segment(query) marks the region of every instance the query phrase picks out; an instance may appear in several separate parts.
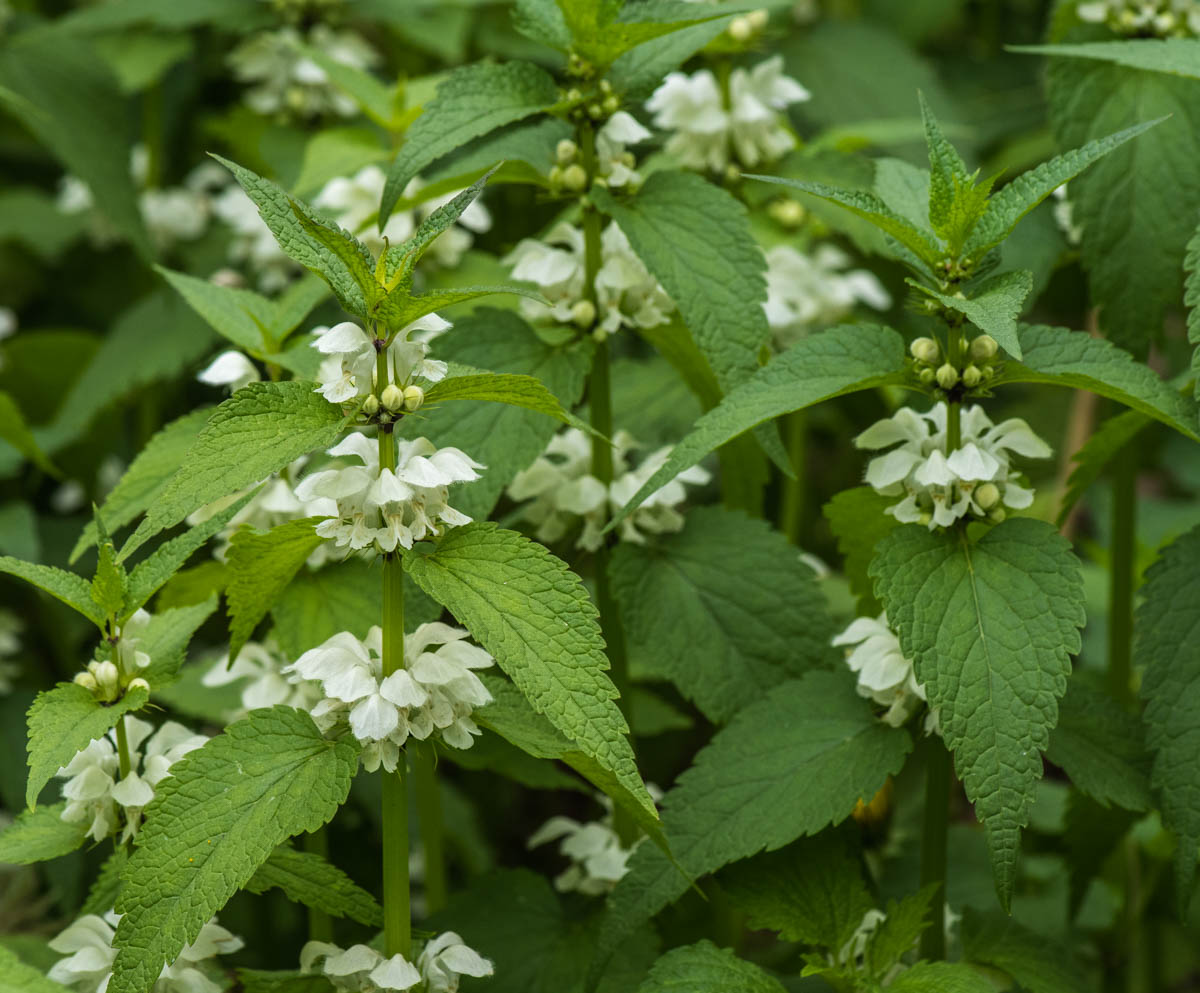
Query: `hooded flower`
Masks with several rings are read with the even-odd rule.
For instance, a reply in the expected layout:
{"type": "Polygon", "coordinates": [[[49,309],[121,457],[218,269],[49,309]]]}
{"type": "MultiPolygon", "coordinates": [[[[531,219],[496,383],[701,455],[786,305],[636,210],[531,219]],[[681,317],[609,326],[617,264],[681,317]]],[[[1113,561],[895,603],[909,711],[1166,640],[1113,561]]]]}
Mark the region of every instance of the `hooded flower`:
{"type": "Polygon", "coordinates": [[[468,947],[456,932],[445,932],[426,943],[417,961],[422,977],[426,984],[426,993],[456,993],[459,989],[459,977],[464,975],[479,978],[494,975],[493,963],[468,947]]]}
{"type": "Polygon", "coordinates": [[[264,642],[246,642],[233,665],[229,667],[227,655],[219,658],[202,678],[202,686],[217,687],[241,681],[241,695],[242,711],[230,715],[230,720],[249,710],[281,705],[310,710],[322,696],[318,684],[300,678],[294,674],[285,676],[282,671],[287,664],[282,653],[274,641],[270,639],[264,642]]]}
{"type": "MultiPolygon", "coordinates": [[[[316,391],[333,403],[340,403],[370,395],[376,387],[377,359],[375,339],[356,323],[347,320],[329,328],[321,327],[314,330],[313,347],[327,358],[320,365],[317,378],[321,385],[316,391]]],[[[450,327],[449,323],[432,313],[414,322],[395,335],[387,351],[389,379],[403,388],[419,378],[436,383],[446,375],[447,367],[445,362],[428,358],[430,340],[450,327]]]]}
{"type": "Polygon", "coordinates": [[[627,146],[638,144],[652,137],[652,133],[626,111],[616,111],[596,133],[595,146],[598,173],[609,188],[620,188],[630,185],[639,186],[642,178],[635,170],[636,161],[632,153],[627,151],[627,146]]]}
{"type": "Polygon", "coordinates": [[[846,663],[856,675],[858,694],[888,708],[880,718],[892,727],[902,726],[926,701],[924,687],[916,681],[912,662],[903,655],[898,639],[888,625],[885,613],[876,618],[859,617],[832,640],[834,646],[847,647],[846,663]]]}

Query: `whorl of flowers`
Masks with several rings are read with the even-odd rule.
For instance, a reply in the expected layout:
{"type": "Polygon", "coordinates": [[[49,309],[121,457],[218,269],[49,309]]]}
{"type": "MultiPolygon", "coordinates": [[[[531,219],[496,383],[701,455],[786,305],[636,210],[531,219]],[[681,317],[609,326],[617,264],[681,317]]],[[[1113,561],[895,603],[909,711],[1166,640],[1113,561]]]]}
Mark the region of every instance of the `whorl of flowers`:
{"type": "Polygon", "coordinates": [[[306,973],[321,972],[338,993],[375,993],[379,991],[406,991],[420,989],[422,993],[457,993],[460,976],[485,977],[494,974],[493,964],[466,945],[456,932],[445,932],[425,943],[414,964],[399,953],[388,958],[366,945],[356,944],[345,950],[328,942],[310,941],[303,947],[300,958],[301,970],[306,973]]]}
{"type": "Polygon", "coordinates": [[[1010,418],[995,426],[980,406],[963,407],[961,415],[961,445],[947,454],[947,406],[942,401],[923,414],[905,406],[890,418],[880,420],[854,439],[857,447],[872,450],[891,450],[870,460],[865,479],[880,495],[904,497],[886,510],[901,522],[946,527],[963,517],[1002,517],[1004,507],[1019,509],[1030,507],[1035,493],[1018,482],[1018,473],[1010,464],[1012,455],[1046,459],[1053,453],[1022,418],[1010,418]]]}
{"type": "Polygon", "coordinates": [[[1093,23],[1104,23],[1117,34],[1167,38],[1200,36],[1200,0],[1085,0],[1077,5],[1076,12],[1081,20],[1093,23]]]}
{"type": "MultiPolygon", "coordinates": [[[[857,694],[887,708],[879,718],[894,728],[901,726],[926,703],[925,687],[916,680],[912,661],[903,654],[898,639],[888,625],[886,613],[877,618],[859,617],[832,640],[832,645],[846,648],[846,663],[857,677],[857,694]]],[[[926,731],[936,728],[936,719],[926,721],[926,731]]]]}
{"type": "MultiPolygon", "coordinates": [[[[209,687],[218,687],[241,681],[240,689],[242,712],[279,705],[309,710],[322,698],[321,688],[315,683],[301,678],[294,673],[285,674],[283,670],[288,663],[278,646],[272,639],[262,642],[247,642],[242,648],[235,662],[230,667],[227,654],[218,659],[201,679],[202,685],[209,687]]],[[[235,719],[239,714],[230,714],[230,719],[235,719]]]]}

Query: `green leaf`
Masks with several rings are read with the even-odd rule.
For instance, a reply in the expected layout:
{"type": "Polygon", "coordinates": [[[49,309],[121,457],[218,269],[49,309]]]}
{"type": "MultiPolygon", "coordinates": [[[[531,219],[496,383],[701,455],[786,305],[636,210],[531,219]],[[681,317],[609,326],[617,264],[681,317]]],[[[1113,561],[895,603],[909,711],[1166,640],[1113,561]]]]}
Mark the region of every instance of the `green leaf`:
{"type": "Polygon", "coordinates": [[[719,14],[713,9],[710,19],[693,23],[638,45],[618,56],[611,64],[607,76],[616,91],[631,101],[648,97],[670,71],[677,68],[727,30],[731,22],[749,8],[731,7],[727,5],[719,14]]]}
{"type": "Polygon", "coordinates": [[[769,328],[761,304],[766,298],[765,259],[750,230],[746,210],[733,196],[694,173],[665,171],[652,173],[634,197],[620,200],[600,187],[591,193],[596,206],[617,223],[640,259],[668,293],[725,392],[759,369],[759,353],[769,338],[769,328]]]}
{"type": "Polygon", "coordinates": [[[1188,310],[1187,326],[1188,340],[1194,347],[1191,365],[1191,371],[1194,378],[1193,390],[1195,398],[1200,399],[1200,224],[1187,246],[1184,264],[1185,274],[1185,287],[1184,302],[1188,310]]]}
{"type": "Polygon", "coordinates": [[[858,602],[857,614],[875,616],[882,612],[882,607],[875,598],[869,567],[878,543],[900,523],[884,510],[895,499],[877,494],[871,486],[860,486],[840,491],[824,506],[823,511],[843,558],[842,570],[858,602]]]}
{"type": "Polygon", "coordinates": [[[23,865],[55,859],[78,849],[87,840],[90,824],[86,819],[75,822],[62,821],[61,814],[66,805],[65,801],[21,812],[12,823],[0,832],[0,863],[23,865]]]}
{"type": "Polygon", "coordinates": [[[176,290],[183,299],[221,335],[240,348],[255,354],[261,354],[271,347],[267,330],[272,321],[275,306],[271,300],[253,291],[224,286],[160,266],[155,266],[156,271],[176,290]]]}
{"type": "Polygon", "coordinates": [[[1092,881],[1101,873],[1108,858],[1141,815],[1116,806],[1106,808],[1078,790],[1072,790],[1068,797],[1064,819],[1064,828],[1061,842],[1069,868],[1069,913],[1072,919],[1078,915],[1092,881]]]}
{"type": "Polygon", "coordinates": [[[1161,333],[1165,310],[1178,305],[1181,264],[1200,209],[1200,176],[1190,165],[1200,158],[1200,81],[1088,60],[1051,58],[1046,82],[1050,119],[1060,144],[1074,145],[1148,119],[1172,115],[1149,134],[1114,151],[1070,185],[1073,218],[1083,228],[1082,259],[1089,278],[1091,299],[1101,307],[1099,325],[1109,338],[1141,355],[1161,333]]]}
{"type": "Polygon", "coordinates": [[[729,949],[722,949],[706,940],[693,945],[675,948],[657,961],[646,980],[638,989],[638,993],[784,993],[784,988],[779,981],[751,962],[738,958],[729,949]]]}
{"type": "Polygon", "coordinates": [[[331,446],[342,432],[344,419],[341,409],[314,392],[314,384],[302,381],[250,384],[223,402],[211,416],[181,466],[152,505],[145,519],[121,550],[124,558],[153,535],[184,520],[194,510],[262,480],[302,455],[331,446]]]}
{"type": "Polygon", "coordinates": [[[127,616],[124,610],[129,586],[128,577],[123,567],[116,559],[116,551],[111,541],[107,539],[107,534],[103,534],[98,556],[97,569],[91,585],[91,596],[93,601],[106,616],[122,619],[127,616]]]}
{"type": "Polygon", "coordinates": [[[1138,411],[1130,410],[1109,418],[1103,422],[1082,447],[1072,456],[1075,466],[1067,480],[1067,489],[1062,499],[1056,523],[1061,527],[1073,508],[1082,498],[1087,489],[1096,481],[1109,461],[1150,423],[1150,418],[1138,411]]]}
{"type": "Polygon", "coordinates": [[[992,914],[984,915],[967,907],[962,925],[963,953],[967,960],[1004,971],[1028,993],[1088,993],[1095,989],[1082,965],[1061,939],[1029,930],[1011,918],[992,914]]]}
{"type": "Polygon", "coordinates": [[[554,0],[516,0],[512,14],[513,25],[518,32],[539,43],[562,53],[568,52],[571,42],[571,36],[559,4],[554,0]]]}
{"type": "Polygon", "coordinates": [[[29,776],[26,789],[26,804],[33,809],[44,786],[83,749],[92,741],[105,735],[126,713],[138,710],[148,702],[149,692],[140,687],[127,690],[121,698],[109,704],[102,704],[95,699],[90,691],[74,683],[63,682],[53,689],[40,692],[27,712],[29,776]]]}
{"type": "Polygon", "coordinates": [[[641,845],[630,858],[630,870],[610,895],[597,955],[602,963],[630,933],[687,890],[689,877],[697,877],[764,850],[771,851],[846,819],[860,800],[868,801],[903,764],[912,744],[907,732],[875,720],[869,703],[858,696],[848,672],[813,672],[769,691],[761,700],[744,708],[703,748],[663,801],[667,842],[687,877],[656,849],[641,845]]]}
{"type": "Polygon", "coordinates": [[[442,290],[429,290],[420,294],[412,294],[399,290],[392,293],[378,306],[374,313],[390,327],[402,328],[427,315],[453,306],[488,296],[501,294],[523,296],[545,304],[545,298],[539,293],[518,285],[495,285],[491,286],[473,286],[442,290]]]}
{"type": "Polygon", "coordinates": [[[297,851],[286,844],[276,849],[247,882],[244,888],[253,893],[260,894],[273,887],[281,889],[292,901],[336,917],[347,918],[369,926],[381,927],[383,923],[383,909],[373,896],[353,882],[346,874],[317,854],[297,851]]]}
{"type": "MultiPolygon", "coordinates": [[[[154,435],[130,465],[99,509],[100,519],[107,530],[113,532],[131,521],[155,502],[170,478],[179,468],[192,445],[212,413],[212,409],[204,408],[192,412],[168,424],[154,435]]],[[[89,522],[71,552],[70,561],[72,565],[97,539],[96,522],[89,522]]]]}
{"type": "Polygon", "coordinates": [[[1016,518],[1003,522],[972,543],[964,532],[935,533],[915,524],[899,527],[881,541],[871,571],[881,601],[932,707],[938,708],[943,739],[954,754],[957,772],[986,830],[1000,903],[1007,909],[1015,882],[1020,830],[1028,821],[1045,750],[1070,670],[1070,655],[1079,652],[1084,597],[1079,565],[1067,541],[1045,522],[1016,518]]]}
{"type": "MultiPolygon", "coordinates": [[[[439,760],[446,759],[463,769],[496,773],[533,790],[567,790],[591,795],[592,788],[577,777],[562,769],[551,760],[538,758],[519,748],[498,733],[477,738],[469,749],[448,749],[439,755],[439,760]]],[[[542,725],[561,741],[565,751],[572,751],[606,776],[599,767],[553,729],[545,720],[534,712],[519,691],[503,680],[495,680],[519,705],[524,713],[534,722],[542,725]]],[[[488,729],[497,730],[489,724],[488,729]]],[[[635,801],[634,808],[640,809],[635,801]]]]}
{"type": "Polygon", "coordinates": [[[928,201],[928,215],[934,231],[940,236],[949,240],[952,232],[956,201],[973,185],[973,180],[958,152],[945,137],[937,120],[923,95],[918,93],[930,165],[930,175],[928,201]]]}
{"type": "Polygon", "coordinates": [[[641,780],[626,734],[628,727],[615,702],[618,692],[605,672],[609,666],[595,608],[578,577],[548,551],[520,535],[492,524],[474,523],[447,531],[431,554],[422,554],[418,546],[404,555],[405,567],[419,587],[452,612],[513,680],[538,713],[544,714],[552,724],[618,780],[655,819],[658,813],[641,780]]]}
{"type": "Polygon", "coordinates": [[[196,631],[216,611],[217,597],[210,594],[207,598],[197,603],[162,610],[154,614],[138,634],[138,648],[150,656],[151,662],[142,672],[142,676],[150,683],[152,690],[156,695],[174,680],[186,656],[188,646],[196,631]]]}
{"type": "Polygon", "coordinates": [[[128,105],[112,72],[87,43],[56,30],[28,30],[10,38],[0,56],[0,101],[73,173],[90,185],[97,206],[145,259],[153,254],[142,220],[129,167],[129,146],[123,138],[128,132],[128,105]]]}
{"type": "Polygon", "coordinates": [[[297,833],[316,830],[329,820],[346,797],[357,765],[356,747],[346,741],[326,741],[306,713],[281,706],[255,711],[173,765],[171,775],[158,784],[126,872],[117,908],[123,915],[113,941],[118,950],[109,987],[111,993],[143,993],[186,944],[195,941],[202,927],[270,856],[275,847],[297,833]]]}
{"type": "Polygon", "coordinates": [[[103,630],[108,618],[92,599],[90,583],[76,574],[54,567],[27,562],[8,556],[0,556],[0,572],[15,576],[28,582],[76,610],[103,630]]]}
{"type": "Polygon", "coordinates": [[[381,205],[379,223],[385,224],[398,200],[411,179],[436,160],[472,140],[503,126],[546,110],[559,100],[558,89],[552,77],[541,68],[526,62],[513,61],[501,65],[479,64],[462,67],[454,71],[439,85],[436,96],[408,130],[403,147],[390,167],[381,205]]]}
{"type": "MultiPolygon", "coordinates": [[[[987,209],[964,248],[965,253],[974,255],[977,260],[1002,241],[1022,219],[1059,186],[1078,175],[1095,162],[1138,135],[1162,122],[1163,118],[1159,117],[1086,142],[1083,146],[1058,156],[1028,171],[1006,185],[990,198],[987,209]]],[[[1072,187],[1072,203],[1076,190],[1072,187]]]]}
{"type": "Polygon", "coordinates": [[[674,447],[666,462],[613,518],[608,527],[613,529],[649,495],[712,451],[751,428],[780,416],[850,392],[904,382],[904,343],[896,331],[875,325],[846,325],[803,339],[735,389],[715,408],[698,419],[692,432],[674,447]]]}
{"type": "Polygon", "coordinates": [[[1140,694],[1146,703],[1144,718],[1147,744],[1154,754],[1150,781],[1158,794],[1163,823],[1179,837],[1175,858],[1176,899],[1182,913],[1191,896],[1200,839],[1200,641],[1194,636],[1200,621],[1200,604],[1195,595],[1200,578],[1200,527],[1194,528],[1162,550],[1159,560],[1147,570],[1135,622],[1135,660],[1144,670],[1140,694]]]}
{"type": "Polygon", "coordinates": [[[1200,440],[1200,418],[1194,398],[1183,395],[1159,378],[1155,372],[1112,344],[1084,333],[1059,328],[1023,325],[1018,329],[1024,354],[1021,363],[1006,362],[992,386],[1008,383],[1031,382],[1085,389],[1117,401],[1173,428],[1194,440],[1200,440]]]}
{"type": "Polygon", "coordinates": [[[526,375],[482,373],[451,376],[434,384],[425,394],[425,405],[431,405],[457,400],[471,400],[501,403],[519,407],[547,415],[563,423],[591,431],[589,427],[564,409],[556,396],[537,377],[526,375]]]}
{"type": "Polygon", "coordinates": [[[995,993],[995,987],[982,973],[965,964],[941,962],[921,962],[900,973],[887,987],[889,993],[995,993]]]}
{"type": "Polygon", "coordinates": [[[318,274],[326,278],[343,308],[355,315],[367,319],[375,314],[377,303],[385,295],[375,276],[375,259],[370,250],[351,233],[332,222],[316,214],[301,201],[291,199],[290,206],[302,228],[312,241],[325,250],[329,258],[336,260],[338,266],[327,263],[318,274]],[[349,294],[344,275],[349,277],[358,294],[349,294]],[[361,299],[362,310],[355,310],[361,299]]]}
{"type": "Polygon", "coordinates": [[[244,528],[237,530],[232,537],[227,555],[229,578],[227,590],[227,609],[231,619],[229,659],[231,666],[259,623],[311,554],[323,541],[314,529],[319,519],[308,518],[288,522],[266,531],[244,528]]]}
{"type": "Polygon", "coordinates": [[[45,977],[40,970],[21,961],[15,952],[0,946],[0,993],[67,993],[68,988],[45,977]]]}
{"type": "Polygon", "coordinates": [[[1172,74],[1193,79],[1200,79],[1200,46],[1192,38],[1169,38],[1165,39],[1139,38],[1132,39],[1069,44],[1027,45],[1006,46],[1008,51],[1045,56],[1097,60],[1146,71],[1172,74]]]}
{"type": "Polygon", "coordinates": [[[947,294],[922,286],[917,287],[947,307],[963,314],[980,330],[993,336],[999,345],[1017,359],[1022,359],[1022,350],[1018,336],[1017,319],[1033,286],[1033,274],[1021,269],[1000,274],[979,285],[969,298],[956,294],[947,294]]]}
{"type": "Polygon", "coordinates": [[[1105,807],[1112,803],[1133,811],[1146,811],[1152,804],[1148,779],[1149,766],[1141,720],[1126,711],[1111,698],[1077,679],[1071,682],[1068,692],[1060,703],[1058,725],[1052,733],[1046,757],[1068,774],[1073,785],[1105,807]]]}
{"type": "Polygon", "coordinates": [[[610,574],[621,615],[630,667],[639,678],[668,679],[712,721],[723,723],[770,688],[824,664],[830,657],[829,640],[835,632],[813,573],[782,534],[740,512],[713,507],[690,510],[682,532],[662,536],[648,544],[621,543],[611,557],[610,574]]]}
{"type": "Polygon", "coordinates": [[[868,970],[876,977],[885,976],[916,944],[922,934],[931,924],[930,918],[931,904],[938,885],[931,883],[914,893],[905,896],[901,901],[889,900],[886,908],[884,920],[871,933],[864,951],[864,957],[868,970]]]}
{"type": "Polygon", "coordinates": [[[59,478],[61,474],[44,453],[25,421],[23,414],[13,398],[8,393],[0,391],[0,439],[13,447],[23,456],[43,471],[59,478]]]}
{"type": "Polygon", "coordinates": [[[828,831],[811,838],[803,838],[786,847],[737,864],[722,873],[719,881],[736,908],[745,914],[749,929],[776,931],[784,941],[805,943],[825,949],[837,956],[859,926],[865,913],[875,906],[864,880],[860,854],[852,848],[844,832],[828,831]]]}

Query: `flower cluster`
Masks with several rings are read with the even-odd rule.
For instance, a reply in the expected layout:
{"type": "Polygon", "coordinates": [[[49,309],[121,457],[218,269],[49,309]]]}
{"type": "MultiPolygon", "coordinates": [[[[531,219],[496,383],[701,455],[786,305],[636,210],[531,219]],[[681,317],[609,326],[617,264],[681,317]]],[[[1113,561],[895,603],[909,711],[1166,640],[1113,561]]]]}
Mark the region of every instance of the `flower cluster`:
{"type": "Polygon", "coordinates": [[[690,75],[672,71],[647,102],[655,126],[672,132],[666,143],[666,151],[687,168],[722,172],[735,161],[750,168],[779,158],[794,147],[797,142],[782,113],[789,105],[809,99],[810,95],[797,81],[783,74],[783,58],[775,55],[749,70],[738,67],[730,75],[727,95],[723,93],[715,76],[707,68],[690,75]]]}
{"type": "Polygon", "coordinates": [[[886,510],[901,522],[926,524],[930,529],[947,526],[966,516],[1003,518],[1003,506],[1018,510],[1032,505],[1033,491],[1020,485],[1010,462],[1012,453],[1031,458],[1048,458],[1052,451],[1021,418],[1011,418],[995,426],[980,406],[963,407],[961,418],[961,445],[947,454],[947,404],[939,403],[924,414],[902,407],[894,416],[877,422],[854,439],[857,447],[872,450],[891,448],[887,453],[871,459],[866,472],[866,482],[882,495],[904,497],[886,510]]]}
{"type": "Polygon", "coordinates": [[[151,660],[148,654],[139,649],[140,635],[151,621],[151,615],[143,609],[138,609],[123,625],[116,641],[88,665],[86,670],[76,675],[74,682],[88,690],[100,701],[109,703],[117,699],[129,689],[138,686],[148,689],[149,685],[140,675],[150,664],[151,660]]]}
{"type": "Polygon", "coordinates": [[[841,321],[859,302],[878,310],[886,310],[892,305],[891,297],[873,273],[863,269],[846,270],[850,263],[849,257],[834,245],[825,242],[807,255],[788,245],[777,245],[767,251],[767,298],[763,306],[778,348],[786,348],[813,329],[841,321]]]}
{"type": "MultiPolygon", "coordinates": [[[[231,667],[227,655],[221,657],[203,676],[201,682],[205,687],[218,687],[241,681],[241,703],[244,711],[274,706],[280,704],[309,711],[322,697],[318,684],[282,672],[287,663],[285,657],[273,640],[262,642],[247,642],[231,667]]],[[[230,715],[231,720],[240,715],[230,715]]]]}
{"type": "MultiPolygon", "coordinates": [[[[543,454],[514,478],[506,493],[515,502],[529,501],[520,510],[522,517],[536,526],[535,537],[546,544],[558,541],[581,519],[583,526],[576,545],[592,551],[600,547],[603,530],[612,512],[624,506],[667,459],[671,448],[662,448],[647,456],[635,470],[628,468],[627,453],[636,444],[628,432],[618,431],[613,440],[614,481],[606,488],[591,472],[591,442],[580,429],[568,428],[554,436],[543,454]]],[[[644,544],[643,532],[662,533],[682,530],[684,520],[679,507],[686,498],[685,484],[704,485],[711,477],[701,466],[690,467],[651,495],[618,526],[620,539],[644,544]]]]}
{"type": "MultiPolygon", "coordinates": [[[[888,625],[885,613],[876,618],[859,617],[831,641],[834,646],[846,647],[846,663],[857,676],[857,691],[859,695],[887,708],[880,718],[892,727],[901,726],[926,703],[924,686],[916,681],[913,664],[902,652],[898,639],[888,625]]],[[[927,719],[926,730],[931,730],[933,725],[927,719]]]]}
{"type": "Polygon", "coordinates": [[[1200,37],[1200,0],[1086,0],[1078,4],[1076,11],[1081,20],[1093,23],[1105,23],[1118,34],[1163,37],[1200,37]]]}
{"type": "MultiPolygon", "coordinates": [[[[51,949],[66,956],[50,968],[48,978],[83,993],[105,993],[118,950],[111,944],[121,915],[110,912],[102,916],[86,915],[78,919],[48,943],[51,949]]],[[[243,947],[243,941],[219,925],[214,917],[202,927],[195,941],[183,948],[175,961],[163,968],[150,993],[219,993],[224,988],[203,972],[201,966],[216,955],[233,953],[243,947]]]]}
{"type": "Polygon", "coordinates": [[[423,741],[437,730],[446,744],[459,749],[469,748],[480,731],[470,716],[474,709],[491,702],[492,697],[473,670],[489,668],[493,663],[492,655],[465,640],[469,632],[438,622],[423,624],[404,638],[405,667],[385,677],[382,670],[382,630],[373,626],[363,641],[344,631],[307,652],[281,672],[320,682],[325,696],[309,710],[323,731],[345,717],[353,734],[363,745],[363,765],[371,772],[381,765],[390,772],[395,770],[401,748],[410,736],[423,741]]]}
{"type": "Polygon", "coordinates": [[[558,852],[570,860],[570,865],[554,879],[555,888],[561,892],[577,892],[591,896],[603,895],[612,890],[628,871],[628,861],[636,845],[625,849],[613,827],[611,814],[605,818],[585,824],[564,816],[551,817],[527,840],[527,847],[531,849],[550,842],[559,841],[558,852]]]}
{"type": "Polygon", "coordinates": [[[485,977],[494,974],[493,964],[463,943],[462,939],[456,932],[446,932],[425,943],[414,964],[399,954],[387,958],[367,945],[357,944],[345,950],[331,943],[310,940],[302,949],[300,960],[302,972],[312,973],[319,970],[339,993],[376,993],[380,991],[407,991],[420,987],[422,993],[457,993],[460,976],[485,977]]]}
{"type": "Polygon", "coordinates": [[[595,327],[598,336],[605,336],[625,327],[650,328],[666,322],[674,308],[673,302],[633,251],[625,235],[614,222],[607,226],[601,236],[601,264],[595,279],[596,305],[584,298],[585,268],[584,236],[581,228],[562,221],[553,227],[543,239],[523,239],[502,261],[512,268],[512,278],[534,282],[551,306],[526,299],[520,301],[521,313],[530,320],[552,319],[561,323],[574,322],[585,328],[595,327]]]}
{"type": "Polygon", "coordinates": [[[324,69],[300,50],[299,45],[306,44],[319,50],[331,60],[358,69],[368,69],[378,63],[380,57],[361,37],[351,31],[337,31],[324,24],[317,24],[304,36],[292,26],[258,34],[237,47],[227,58],[236,80],[249,86],[245,94],[246,105],[258,113],[266,115],[282,115],[310,118],[329,113],[349,118],[360,112],[357,103],[333,84],[324,69]]]}
{"type": "MultiPolygon", "coordinates": [[[[652,137],[652,133],[626,111],[616,111],[597,131],[595,137],[596,179],[609,188],[638,187],[643,179],[635,168],[637,159],[626,147],[638,144],[652,137]]],[[[578,161],[579,149],[573,140],[565,139],[559,142],[556,151],[556,163],[548,175],[553,187],[563,187],[572,192],[582,192],[587,185],[588,177],[583,165],[578,161]]]]}
{"type": "MultiPolygon", "coordinates": [[[[314,329],[313,347],[325,357],[318,369],[319,393],[332,403],[340,403],[371,395],[376,391],[377,355],[375,339],[356,323],[345,321],[331,327],[314,329]]],[[[446,362],[428,358],[430,341],[448,328],[450,324],[433,313],[407,326],[394,336],[386,352],[389,381],[405,388],[418,378],[435,383],[445,377],[447,370],[446,362]]]]}
{"type": "Polygon", "coordinates": [[[121,778],[116,731],[93,741],[57,772],[57,776],[67,780],[61,792],[67,803],[61,815],[62,820],[73,823],[92,819],[88,834],[97,842],[113,834],[118,828],[123,810],[125,823],[122,842],[135,835],[140,825],[142,810],[154,796],[154,787],[167,775],[173,763],[208,740],[176,722],[165,722],[155,733],[151,724],[127,715],[124,719],[130,762],[130,772],[121,778]]]}

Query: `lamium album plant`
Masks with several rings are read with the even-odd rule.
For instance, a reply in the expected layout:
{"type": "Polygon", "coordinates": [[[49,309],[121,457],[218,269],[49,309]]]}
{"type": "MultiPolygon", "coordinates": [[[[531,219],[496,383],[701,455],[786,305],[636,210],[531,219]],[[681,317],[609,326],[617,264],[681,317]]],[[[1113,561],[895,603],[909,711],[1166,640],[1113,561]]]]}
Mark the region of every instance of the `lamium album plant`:
{"type": "Polygon", "coordinates": [[[1200,982],[1200,503],[1200,2],[955,2],[663,0],[261,0],[94,1],[0,0],[0,717],[0,993],[792,993],[1182,992],[1200,982]]]}

